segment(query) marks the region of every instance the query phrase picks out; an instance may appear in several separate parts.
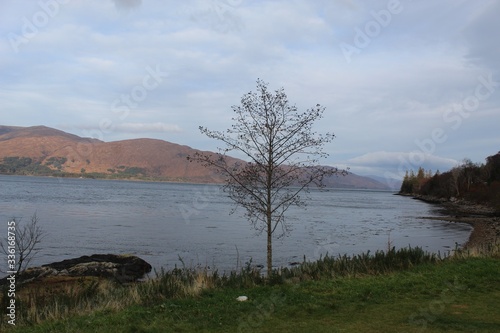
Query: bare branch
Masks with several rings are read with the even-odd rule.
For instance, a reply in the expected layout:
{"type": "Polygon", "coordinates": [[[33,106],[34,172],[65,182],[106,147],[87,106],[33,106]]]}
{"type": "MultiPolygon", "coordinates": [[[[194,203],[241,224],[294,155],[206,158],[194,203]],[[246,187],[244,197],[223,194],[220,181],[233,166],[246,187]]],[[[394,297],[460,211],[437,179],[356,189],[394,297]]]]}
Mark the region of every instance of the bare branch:
{"type": "MultiPolygon", "coordinates": [[[[13,221],[15,226],[15,251],[17,262],[16,270],[18,274],[27,268],[32,260],[36,257],[39,252],[38,244],[42,241],[45,236],[45,232],[43,230],[38,224],[39,219],[36,213],[34,213],[29,223],[24,225],[21,219],[14,218],[10,221],[13,221]]],[[[1,252],[8,256],[9,253],[6,240],[0,240],[0,244],[1,252]]]]}

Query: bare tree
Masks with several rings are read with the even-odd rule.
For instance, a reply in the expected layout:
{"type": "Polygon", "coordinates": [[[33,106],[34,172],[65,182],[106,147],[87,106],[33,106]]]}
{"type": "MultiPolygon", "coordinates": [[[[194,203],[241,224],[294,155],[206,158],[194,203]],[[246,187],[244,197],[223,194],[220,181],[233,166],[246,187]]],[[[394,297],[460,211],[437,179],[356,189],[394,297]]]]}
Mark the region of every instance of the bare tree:
{"type": "Polygon", "coordinates": [[[462,175],[463,171],[463,170],[460,166],[456,166],[458,167],[455,167],[450,170],[451,176],[451,184],[452,190],[455,194],[456,197],[460,196],[460,179],[462,175]]]}
{"type": "Polygon", "coordinates": [[[462,173],[464,180],[465,185],[466,187],[466,191],[470,191],[470,189],[471,185],[475,183],[480,177],[480,172],[481,166],[478,164],[473,163],[469,158],[465,158],[462,162],[462,166],[461,166],[463,171],[462,173]]]}
{"type": "MultiPolygon", "coordinates": [[[[45,234],[42,228],[38,224],[38,216],[34,213],[29,223],[24,225],[21,219],[14,218],[8,223],[12,230],[4,241],[0,240],[0,247],[2,252],[7,256],[14,254],[17,258],[15,269],[18,274],[27,268],[32,259],[38,254],[39,250],[37,246],[42,240],[45,234]],[[12,251],[12,244],[14,247],[15,251],[12,251]]],[[[9,270],[14,270],[11,266],[9,270]]]]}
{"type": "Polygon", "coordinates": [[[267,274],[272,272],[272,238],[279,225],[282,231],[278,237],[285,235],[290,231],[284,215],[291,206],[306,206],[306,200],[300,194],[309,190],[310,185],[323,187],[323,177],[345,172],[332,167],[319,167],[319,159],[329,156],[323,150],[324,144],[331,142],[335,137],[333,133],[319,134],[313,131],[313,123],[322,117],[324,110],[319,104],[304,112],[299,112],[295,106],[290,105],[283,88],[272,93],[268,91],[267,83],[257,79],[257,91],[243,95],[241,105],[232,107],[235,114],[232,127],[223,132],[210,130],[200,125],[200,131],[208,137],[222,141],[226,148],[219,148],[219,154],[199,153],[187,158],[192,161],[196,161],[214,169],[224,176],[226,181],[224,190],[237,206],[244,207],[246,216],[256,229],[267,233],[267,274]],[[248,162],[235,162],[227,156],[231,151],[243,156],[248,162]]]}

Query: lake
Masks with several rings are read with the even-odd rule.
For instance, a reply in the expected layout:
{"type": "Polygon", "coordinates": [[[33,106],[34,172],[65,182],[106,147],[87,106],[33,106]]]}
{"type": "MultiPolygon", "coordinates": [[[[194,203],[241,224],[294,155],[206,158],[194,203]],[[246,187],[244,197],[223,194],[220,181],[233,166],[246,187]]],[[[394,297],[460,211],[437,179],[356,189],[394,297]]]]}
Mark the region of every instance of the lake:
{"type": "MultiPolygon", "coordinates": [[[[224,272],[240,267],[251,259],[253,265],[266,265],[266,234],[259,235],[243,216],[243,210],[239,209],[233,214],[228,214],[234,206],[218,185],[184,184],[149,182],[9,176],[0,176],[0,236],[7,235],[7,223],[13,216],[28,222],[35,211],[46,234],[40,246],[40,251],[31,266],[97,253],[134,254],[149,262],[156,268],[170,269],[182,265],[180,257],[186,266],[210,266],[224,272]]],[[[274,240],[274,266],[286,266],[293,262],[318,259],[322,255],[357,254],[368,251],[386,250],[389,242],[397,248],[417,245],[427,251],[444,254],[467,241],[472,229],[469,225],[418,218],[424,216],[439,216],[438,207],[406,197],[396,196],[393,192],[381,191],[332,189],[327,191],[312,190],[306,209],[293,208],[289,210],[288,221],[292,229],[289,236],[274,240]]]]}

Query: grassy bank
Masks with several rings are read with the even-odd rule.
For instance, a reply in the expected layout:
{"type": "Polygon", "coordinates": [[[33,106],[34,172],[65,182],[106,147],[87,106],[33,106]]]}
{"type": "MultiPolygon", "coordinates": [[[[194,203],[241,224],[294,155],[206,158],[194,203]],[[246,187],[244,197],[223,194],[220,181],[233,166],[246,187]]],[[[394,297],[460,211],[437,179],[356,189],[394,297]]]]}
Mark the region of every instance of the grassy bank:
{"type": "Polygon", "coordinates": [[[277,271],[269,281],[248,267],[239,274],[219,276],[188,269],[165,272],[153,281],[133,286],[81,286],[88,295],[72,295],[86,305],[77,311],[71,310],[63,299],[59,299],[59,311],[46,298],[47,318],[40,318],[38,325],[31,325],[27,316],[21,327],[7,328],[9,332],[189,332],[329,332],[500,332],[500,275],[500,259],[497,246],[487,253],[479,256],[464,254],[442,260],[419,249],[411,249],[351,257],[327,258],[290,269],[277,271]],[[245,302],[235,301],[240,294],[250,298],[245,302]]]}

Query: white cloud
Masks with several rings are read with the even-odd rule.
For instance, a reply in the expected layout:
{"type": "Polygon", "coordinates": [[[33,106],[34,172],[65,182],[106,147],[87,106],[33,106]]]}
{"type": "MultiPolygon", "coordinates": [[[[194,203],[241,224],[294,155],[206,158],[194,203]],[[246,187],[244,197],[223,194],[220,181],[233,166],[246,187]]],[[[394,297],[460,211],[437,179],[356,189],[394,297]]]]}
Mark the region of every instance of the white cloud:
{"type": "Polygon", "coordinates": [[[415,150],[411,152],[395,152],[379,151],[367,153],[347,160],[343,164],[351,169],[354,173],[359,172],[365,174],[382,175],[384,174],[391,175],[391,178],[402,178],[407,170],[412,170],[416,171],[420,166],[426,170],[441,171],[446,171],[457,165],[460,162],[454,159],[427,154],[421,151],[415,150]]]}

